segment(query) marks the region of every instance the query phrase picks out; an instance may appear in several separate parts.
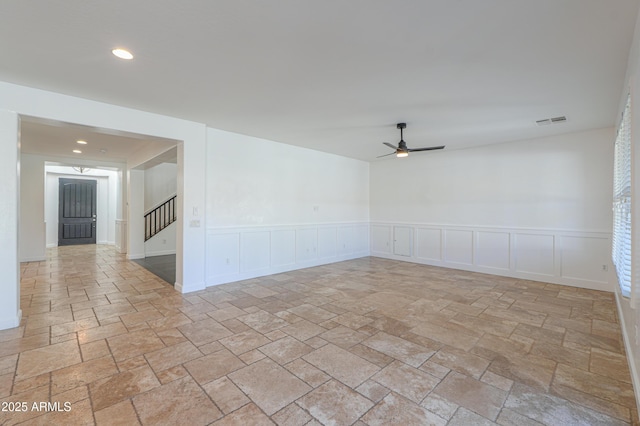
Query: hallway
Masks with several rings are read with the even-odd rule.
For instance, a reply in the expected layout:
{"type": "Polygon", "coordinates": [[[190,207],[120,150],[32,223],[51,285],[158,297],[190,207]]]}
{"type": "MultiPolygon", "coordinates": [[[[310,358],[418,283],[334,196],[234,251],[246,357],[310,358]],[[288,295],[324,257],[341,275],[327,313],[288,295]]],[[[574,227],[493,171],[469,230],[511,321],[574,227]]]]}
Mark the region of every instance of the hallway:
{"type": "Polygon", "coordinates": [[[370,257],[219,286],[186,295],[178,294],[170,285],[106,245],[49,248],[46,261],[21,264],[23,321],[21,327],[0,332],[0,403],[29,403],[25,412],[0,412],[1,424],[14,424],[32,420],[40,424],[284,424],[388,424],[392,419],[400,424],[468,425],[515,424],[630,424],[638,420],[613,294],[602,292],[399,262],[370,257]],[[33,402],[59,402],[60,411],[32,411],[33,402]]]}

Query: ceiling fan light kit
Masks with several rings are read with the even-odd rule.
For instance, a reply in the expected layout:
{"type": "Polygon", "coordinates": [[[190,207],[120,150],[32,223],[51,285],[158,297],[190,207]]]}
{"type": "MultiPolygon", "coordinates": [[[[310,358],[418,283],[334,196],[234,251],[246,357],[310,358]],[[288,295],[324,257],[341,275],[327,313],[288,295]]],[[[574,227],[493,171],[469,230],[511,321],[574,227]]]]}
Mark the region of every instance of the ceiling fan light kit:
{"type": "Polygon", "coordinates": [[[383,144],[395,150],[395,152],[377,157],[378,158],[384,157],[395,154],[399,158],[408,157],[410,152],[414,152],[445,149],[445,146],[439,146],[411,149],[407,147],[406,143],[403,139],[403,131],[406,127],[406,123],[397,123],[396,127],[400,130],[401,134],[401,138],[399,143],[397,147],[389,143],[385,142],[383,144]]]}

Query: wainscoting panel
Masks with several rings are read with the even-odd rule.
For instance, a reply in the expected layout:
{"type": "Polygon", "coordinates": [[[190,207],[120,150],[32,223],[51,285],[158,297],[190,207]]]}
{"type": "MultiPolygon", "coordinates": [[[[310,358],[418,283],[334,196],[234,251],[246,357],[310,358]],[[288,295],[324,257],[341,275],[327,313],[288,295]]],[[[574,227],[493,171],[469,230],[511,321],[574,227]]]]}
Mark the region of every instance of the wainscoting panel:
{"type": "Polygon", "coordinates": [[[444,248],[445,260],[451,263],[467,265],[473,265],[473,231],[468,230],[446,229],[444,232],[444,248]]]}
{"type": "Polygon", "coordinates": [[[421,260],[428,261],[442,261],[442,229],[420,228],[416,228],[416,257],[421,260]]]}
{"type": "Polygon", "coordinates": [[[476,231],[476,236],[474,253],[476,257],[476,264],[481,267],[491,268],[508,271],[510,267],[510,234],[505,232],[476,231]]]}
{"type": "Polygon", "coordinates": [[[229,228],[211,228],[207,230],[207,269],[206,274],[208,286],[237,281],[298,269],[368,256],[370,243],[369,239],[370,231],[368,223],[346,223],[342,224],[292,225],[288,226],[229,228]]]}
{"type": "Polygon", "coordinates": [[[371,225],[371,248],[372,252],[380,253],[391,254],[391,232],[392,226],[371,225]]]}
{"type": "Polygon", "coordinates": [[[613,291],[612,268],[610,257],[611,233],[602,232],[548,229],[521,229],[443,225],[419,223],[414,224],[382,222],[371,222],[370,227],[371,255],[379,257],[505,276],[607,291],[613,291]],[[412,236],[412,248],[409,256],[400,255],[389,249],[398,228],[408,229],[412,236]]]}
{"type": "Polygon", "coordinates": [[[266,231],[259,232],[245,232],[240,234],[241,241],[240,246],[240,272],[249,272],[264,269],[268,269],[271,261],[270,257],[271,249],[270,239],[271,233],[266,231]]]}
{"type": "Polygon", "coordinates": [[[207,252],[208,258],[207,267],[209,270],[216,271],[217,276],[221,277],[238,275],[240,271],[240,234],[237,232],[208,235],[207,242],[207,252]]]}
{"type": "Polygon", "coordinates": [[[370,229],[368,224],[362,224],[353,226],[353,235],[354,253],[370,253],[370,245],[369,241],[370,237],[370,229]]]}
{"type": "Polygon", "coordinates": [[[570,236],[562,236],[560,239],[562,250],[561,273],[563,277],[580,280],[593,280],[595,276],[599,280],[605,280],[609,274],[609,263],[601,260],[609,258],[611,250],[609,238],[597,237],[590,237],[590,238],[570,236]]]}
{"type": "Polygon", "coordinates": [[[329,259],[333,258],[337,256],[337,227],[319,227],[317,230],[317,238],[318,240],[317,245],[318,259],[322,260],[325,259],[329,259]]]}
{"type": "Polygon", "coordinates": [[[393,230],[394,239],[393,243],[394,251],[393,251],[395,255],[406,257],[411,257],[412,253],[413,238],[412,237],[413,232],[413,228],[404,226],[395,226],[393,230]]]}
{"type": "Polygon", "coordinates": [[[296,262],[300,263],[307,263],[317,258],[317,228],[311,228],[309,229],[299,229],[296,231],[297,237],[296,262]]]}
{"type": "Polygon", "coordinates": [[[555,240],[554,235],[541,235],[521,233],[515,233],[515,270],[518,272],[550,276],[554,276],[555,240]]]}
{"type": "Polygon", "coordinates": [[[355,251],[354,240],[353,227],[350,226],[346,227],[338,227],[337,232],[337,254],[340,256],[344,256],[354,252],[355,251]]]}
{"type": "Polygon", "coordinates": [[[291,265],[295,264],[296,256],[295,248],[296,234],[295,230],[291,229],[287,229],[283,230],[276,230],[271,233],[271,245],[270,249],[271,257],[271,264],[274,266],[279,267],[291,265]]]}

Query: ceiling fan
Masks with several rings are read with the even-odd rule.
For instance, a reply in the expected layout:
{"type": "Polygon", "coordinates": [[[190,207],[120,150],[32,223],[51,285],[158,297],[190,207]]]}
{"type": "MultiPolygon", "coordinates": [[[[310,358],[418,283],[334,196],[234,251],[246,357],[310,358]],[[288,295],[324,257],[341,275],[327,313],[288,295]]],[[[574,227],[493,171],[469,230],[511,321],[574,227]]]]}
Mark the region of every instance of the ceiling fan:
{"type": "Polygon", "coordinates": [[[401,135],[401,139],[397,147],[389,143],[385,142],[383,144],[395,150],[395,152],[377,157],[378,158],[385,157],[394,154],[400,158],[409,156],[409,152],[415,152],[424,151],[437,150],[445,148],[445,146],[438,146],[419,148],[412,149],[407,147],[406,143],[403,139],[403,131],[406,127],[406,123],[398,123],[396,128],[400,129],[401,135]]]}

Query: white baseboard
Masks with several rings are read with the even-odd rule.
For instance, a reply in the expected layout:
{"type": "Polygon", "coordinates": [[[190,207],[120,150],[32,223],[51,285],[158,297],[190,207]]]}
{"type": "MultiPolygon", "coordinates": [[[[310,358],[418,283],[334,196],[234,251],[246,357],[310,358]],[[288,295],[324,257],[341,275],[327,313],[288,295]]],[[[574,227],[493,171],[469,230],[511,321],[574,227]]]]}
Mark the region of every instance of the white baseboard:
{"type": "Polygon", "coordinates": [[[313,261],[301,262],[282,266],[265,268],[225,275],[208,277],[206,282],[206,286],[213,286],[271,275],[293,271],[312,267],[325,265],[369,256],[369,252],[360,253],[315,260],[313,261]]]}
{"type": "Polygon", "coordinates": [[[606,283],[594,281],[575,279],[550,275],[521,272],[514,271],[453,262],[431,261],[376,252],[372,252],[370,256],[387,259],[439,267],[466,271],[513,278],[568,286],[600,291],[611,291],[606,283]]]}
{"type": "Polygon", "coordinates": [[[35,256],[33,257],[25,257],[20,259],[20,262],[34,262],[45,261],[46,259],[46,257],[39,256],[35,256]]]}
{"type": "Polygon", "coordinates": [[[174,288],[179,292],[183,294],[203,290],[207,287],[206,286],[204,282],[194,283],[185,286],[181,283],[177,282],[174,284],[174,288]]]}
{"type": "Polygon", "coordinates": [[[140,254],[139,253],[137,254],[127,254],[126,258],[129,260],[145,259],[145,255],[144,253],[140,254]]]}
{"type": "MultiPolygon", "coordinates": [[[[115,242],[111,241],[99,241],[95,244],[104,245],[111,245],[115,246],[115,242]]],[[[56,243],[48,243],[47,245],[46,243],[46,248],[53,248],[58,247],[58,244],[56,243]]]]}
{"type": "Polygon", "coordinates": [[[632,349],[632,342],[629,335],[628,335],[622,308],[621,303],[619,298],[621,297],[618,291],[615,291],[615,298],[621,324],[620,325],[623,337],[623,341],[625,346],[625,350],[627,355],[627,361],[631,376],[638,413],[640,414],[640,392],[638,391],[640,384],[640,377],[638,374],[634,360],[634,353],[632,349]]]}
{"type": "Polygon", "coordinates": [[[145,254],[146,257],[160,256],[165,255],[172,255],[176,254],[176,250],[174,249],[172,250],[166,250],[150,251],[146,251],[145,254]]]}
{"type": "Polygon", "coordinates": [[[3,330],[18,327],[20,324],[22,316],[22,312],[20,309],[15,317],[0,318],[0,330],[3,330]]]}

